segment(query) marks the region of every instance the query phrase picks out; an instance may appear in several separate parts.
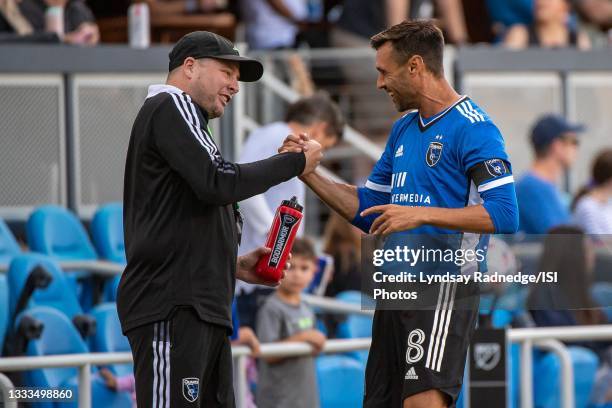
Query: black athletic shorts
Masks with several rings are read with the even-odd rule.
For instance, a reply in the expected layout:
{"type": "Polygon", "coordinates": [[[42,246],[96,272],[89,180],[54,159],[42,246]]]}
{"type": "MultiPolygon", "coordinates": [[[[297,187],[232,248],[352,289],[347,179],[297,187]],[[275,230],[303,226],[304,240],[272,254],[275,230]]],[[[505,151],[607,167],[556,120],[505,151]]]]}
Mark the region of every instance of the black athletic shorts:
{"type": "Polygon", "coordinates": [[[141,407],[163,408],[168,407],[215,407],[234,408],[235,404],[233,391],[231,347],[226,327],[209,323],[201,320],[192,307],[177,308],[169,319],[138,327],[127,332],[134,359],[134,365],[137,405],[141,407]]]}
{"type": "Polygon", "coordinates": [[[461,388],[467,352],[477,320],[479,301],[477,285],[460,283],[443,283],[438,285],[434,302],[431,307],[424,310],[376,310],[373,321],[372,342],[367,363],[364,402],[364,408],[401,408],[405,399],[413,395],[432,389],[437,389],[446,394],[449,406],[454,406],[461,388]]]}

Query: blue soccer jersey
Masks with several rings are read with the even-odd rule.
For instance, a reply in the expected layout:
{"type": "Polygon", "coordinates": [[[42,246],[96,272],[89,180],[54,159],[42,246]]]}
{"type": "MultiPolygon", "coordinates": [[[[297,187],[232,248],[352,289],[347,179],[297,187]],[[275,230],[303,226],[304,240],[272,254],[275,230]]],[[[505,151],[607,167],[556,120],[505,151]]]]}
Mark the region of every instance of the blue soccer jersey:
{"type": "MultiPolygon", "coordinates": [[[[501,133],[486,113],[465,95],[449,108],[429,119],[422,118],[418,111],[406,114],[394,124],[384,152],[375,166],[364,187],[358,189],[359,209],[353,223],[367,232],[376,215],[365,217],[358,216],[360,212],[374,205],[389,204],[450,208],[459,208],[482,203],[491,217],[497,233],[510,233],[515,231],[518,218],[513,176],[501,133]]],[[[425,225],[409,232],[423,234],[445,234],[458,232],[425,225]]]]}

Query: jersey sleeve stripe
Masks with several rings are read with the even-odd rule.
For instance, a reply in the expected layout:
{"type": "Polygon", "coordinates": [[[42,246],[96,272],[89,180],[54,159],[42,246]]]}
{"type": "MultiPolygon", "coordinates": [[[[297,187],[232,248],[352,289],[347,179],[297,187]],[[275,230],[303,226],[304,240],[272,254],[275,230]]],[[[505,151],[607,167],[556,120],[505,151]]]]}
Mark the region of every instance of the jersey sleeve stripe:
{"type": "Polygon", "coordinates": [[[186,115],[186,113],[181,105],[179,98],[176,94],[171,94],[171,96],[179,112],[187,124],[188,127],[196,139],[208,153],[214,163],[214,156],[210,147],[206,144],[204,142],[195,131],[192,126],[186,115]]]}
{"type": "Polygon", "coordinates": [[[495,179],[489,182],[482,184],[478,187],[478,193],[483,192],[500,186],[514,182],[514,178],[512,174],[503,178],[495,179]]]}
{"type": "Polygon", "coordinates": [[[462,108],[461,105],[457,105],[456,107],[458,111],[459,111],[461,115],[465,117],[473,124],[475,121],[472,117],[466,114],[462,108]]]}
{"type": "Polygon", "coordinates": [[[478,122],[482,121],[478,115],[472,110],[470,108],[468,104],[468,101],[466,101],[462,103],[461,106],[465,113],[471,117],[477,122],[478,122]]]}
{"type": "Polygon", "coordinates": [[[485,119],[483,115],[477,111],[476,110],[472,105],[468,99],[465,103],[466,103],[468,108],[482,121],[485,121],[485,119]]]}
{"type": "Polygon", "coordinates": [[[365,184],[365,187],[372,190],[385,193],[390,193],[391,191],[391,186],[389,185],[383,185],[375,183],[369,180],[367,180],[365,184]]]}

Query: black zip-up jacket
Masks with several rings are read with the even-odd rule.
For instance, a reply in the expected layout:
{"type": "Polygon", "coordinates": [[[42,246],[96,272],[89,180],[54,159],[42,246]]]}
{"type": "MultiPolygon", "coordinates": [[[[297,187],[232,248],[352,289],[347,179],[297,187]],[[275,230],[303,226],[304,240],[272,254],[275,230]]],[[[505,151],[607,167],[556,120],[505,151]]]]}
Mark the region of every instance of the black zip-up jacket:
{"type": "Polygon", "coordinates": [[[301,174],[305,165],[305,155],[301,153],[284,153],[253,163],[237,164],[226,161],[222,158],[208,130],[206,113],[178,88],[166,85],[156,85],[149,88],[149,94],[133,125],[126,161],[124,188],[124,227],[127,264],[119,285],[117,300],[118,311],[124,333],[141,325],[166,319],[176,306],[188,305],[193,306],[202,320],[231,328],[231,305],[235,284],[238,238],[235,209],[236,202],[261,193],[273,186],[301,174]]]}

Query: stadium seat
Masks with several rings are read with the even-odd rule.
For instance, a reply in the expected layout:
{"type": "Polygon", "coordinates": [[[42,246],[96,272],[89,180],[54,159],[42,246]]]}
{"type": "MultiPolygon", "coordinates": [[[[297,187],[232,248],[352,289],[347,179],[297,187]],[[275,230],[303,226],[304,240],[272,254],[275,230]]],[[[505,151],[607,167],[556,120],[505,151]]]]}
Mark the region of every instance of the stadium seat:
{"type": "MultiPolygon", "coordinates": [[[[121,203],[112,203],[101,206],[95,213],[91,223],[91,231],[92,239],[100,258],[124,265],[126,264],[126,259],[124,239],[122,205],[121,203]]],[[[112,302],[116,301],[116,293],[120,278],[120,274],[115,277],[105,281],[104,288],[104,294],[103,298],[105,302],[112,302]]]]}
{"type": "MultiPolygon", "coordinates": [[[[558,357],[552,353],[536,352],[534,354],[534,374],[534,382],[535,406],[539,408],[557,408],[561,407],[560,363],[558,357]]],[[[570,354],[574,371],[575,408],[584,408],[588,407],[591,394],[594,384],[595,376],[599,362],[597,355],[592,351],[586,348],[575,346],[569,346],[568,350],[570,354]]]]}
{"type": "Polygon", "coordinates": [[[95,213],[91,223],[91,229],[92,239],[100,258],[113,262],[124,264],[126,263],[126,259],[124,241],[122,207],[121,203],[111,203],[100,207],[95,213]]]}
{"type": "MultiPolygon", "coordinates": [[[[30,216],[26,225],[27,238],[29,246],[32,251],[51,256],[61,261],[75,260],[97,260],[97,254],[90,240],[84,227],[76,216],[66,209],[58,206],[50,205],[37,208],[30,216]]],[[[80,286],[73,283],[79,290],[79,301],[85,310],[89,310],[93,305],[94,299],[93,280],[88,272],[79,272],[70,273],[70,280],[85,279],[80,286]]]]}
{"type": "MultiPolygon", "coordinates": [[[[339,338],[358,338],[371,337],[372,333],[372,326],[373,318],[368,316],[352,314],[347,316],[345,320],[338,325],[336,335],[339,338]]],[[[360,304],[363,302],[368,305],[374,307],[374,301],[366,295],[356,291],[345,291],[339,293],[335,298],[337,300],[349,303],[360,304]]],[[[346,355],[358,359],[364,366],[367,361],[368,351],[366,350],[347,352],[346,355]]]]}
{"type": "MultiPolygon", "coordinates": [[[[68,318],[60,312],[53,308],[40,306],[27,310],[27,315],[41,322],[44,326],[40,338],[29,340],[26,350],[27,356],[63,355],[61,354],[87,353],[88,349],[85,343],[68,318]]],[[[27,386],[33,387],[71,389],[76,398],[78,398],[78,368],[47,368],[26,372],[25,379],[27,386]]],[[[127,393],[121,393],[108,390],[99,376],[95,374],[92,379],[92,399],[93,407],[131,407],[131,396],[127,393]]],[[[73,407],[76,403],[40,403],[39,407],[73,407]]]]}
{"type": "Polygon", "coordinates": [[[9,323],[9,293],[7,280],[6,276],[0,274],[0,355],[2,355],[2,351],[4,346],[4,341],[9,323]]]}
{"type": "Polygon", "coordinates": [[[328,255],[323,255],[318,258],[318,268],[314,275],[312,280],[309,285],[304,292],[316,295],[323,296],[333,273],[333,268],[334,262],[332,257],[328,255]]]}
{"type": "MultiPolygon", "coordinates": [[[[122,333],[117,311],[116,304],[112,303],[105,303],[94,308],[91,313],[97,324],[97,329],[95,334],[91,339],[91,351],[96,352],[131,352],[128,340],[122,333]]],[[[124,364],[122,365],[114,365],[109,367],[114,374],[120,376],[133,373],[133,364],[124,364]]]]}
{"type": "Polygon", "coordinates": [[[0,264],[8,264],[14,255],[18,255],[21,251],[20,247],[12,233],[4,221],[0,218],[0,264]]]}
{"type": "Polygon", "coordinates": [[[43,288],[38,288],[33,291],[27,303],[23,304],[23,309],[28,309],[34,306],[48,306],[59,310],[71,319],[78,315],[84,313],[74,293],[63,272],[55,260],[48,256],[37,254],[23,254],[15,257],[10,265],[8,273],[8,282],[11,290],[10,305],[10,312],[11,316],[15,316],[21,310],[16,310],[22,294],[26,288],[26,284],[30,276],[39,265],[51,276],[51,280],[47,287],[43,288]]]}
{"type": "Polygon", "coordinates": [[[347,407],[356,408],[362,406],[362,402],[364,387],[365,368],[363,364],[350,357],[339,355],[329,355],[316,358],[316,369],[321,408],[332,408],[347,407]]]}
{"type": "Polygon", "coordinates": [[[86,230],[76,216],[66,209],[58,206],[49,205],[37,208],[30,216],[26,226],[28,245],[32,251],[39,252],[51,256],[60,260],[96,260],[97,256],[96,252],[88,237],[86,230]]]}

